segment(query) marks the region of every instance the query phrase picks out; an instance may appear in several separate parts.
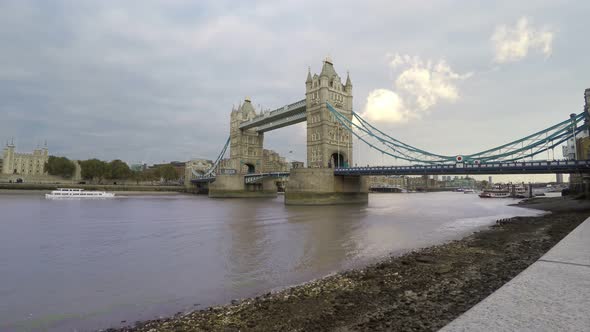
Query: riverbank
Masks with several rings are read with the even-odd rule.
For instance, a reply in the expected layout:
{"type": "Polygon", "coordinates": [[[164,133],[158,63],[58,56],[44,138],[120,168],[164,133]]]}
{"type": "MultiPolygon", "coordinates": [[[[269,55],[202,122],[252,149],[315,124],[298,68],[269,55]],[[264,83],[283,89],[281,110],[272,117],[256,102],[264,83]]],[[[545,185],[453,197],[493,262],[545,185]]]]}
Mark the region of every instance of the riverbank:
{"type": "MultiPolygon", "coordinates": [[[[189,194],[184,192],[178,191],[115,191],[115,197],[140,196],[172,196],[187,195],[189,194]]],[[[45,194],[51,192],[51,190],[27,189],[29,190],[9,189],[0,189],[0,198],[4,195],[37,195],[40,197],[44,197],[45,194]]]]}
{"type": "Polygon", "coordinates": [[[427,248],[398,257],[393,257],[365,268],[341,273],[274,293],[234,302],[230,305],[216,307],[158,320],[139,322],[134,326],[107,330],[112,332],[153,331],[298,331],[400,330],[434,331],[442,327],[496,290],[536,260],[590,215],[590,204],[586,202],[571,203],[568,199],[548,199],[528,206],[554,212],[538,217],[518,217],[500,221],[490,228],[457,241],[427,248]]]}
{"type": "Polygon", "coordinates": [[[42,184],[20,183],[0,183],[0,193],[16,194],[28,191],[48,192],[60,188],[81,188],[87,190],[93,190],[108,191],[133,193],[134,192],[157,192],[161,193],[166,192],[186,192],[185,187],[177,185],[176,186],[140,185],[130,185],[126,184],[116,185],[81,184],[42,184]]]}

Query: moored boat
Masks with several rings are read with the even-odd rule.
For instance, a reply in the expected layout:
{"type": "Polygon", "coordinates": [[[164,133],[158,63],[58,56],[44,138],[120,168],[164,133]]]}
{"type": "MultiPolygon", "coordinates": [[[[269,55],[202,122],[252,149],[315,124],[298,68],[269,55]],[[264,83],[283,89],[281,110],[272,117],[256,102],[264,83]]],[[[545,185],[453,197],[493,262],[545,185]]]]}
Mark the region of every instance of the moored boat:
{"type": "Polygon", "coordinates": [[[76,188],[59,188],[55,190],[48,194],[44,194],[46,199],[53,199],[74,198],[114,198],[116,194],[103,191],[85,191],[84,189],[76,188]]]}
{"type": "Polygon", "coordinates": [[[500,185],[495,185],[492,189],[488,189],[482,190],[484,191],[479,194],[479,197],[484,198],[506,198],[510,197],[510,191],[500,185]]]}
{"type": "Polygon", "coordinates": [[[510,197],[510,192],[506,190],[484,190],[483,192],[479,194],[479,197],[484,198],[506,198],[510,197]]]}

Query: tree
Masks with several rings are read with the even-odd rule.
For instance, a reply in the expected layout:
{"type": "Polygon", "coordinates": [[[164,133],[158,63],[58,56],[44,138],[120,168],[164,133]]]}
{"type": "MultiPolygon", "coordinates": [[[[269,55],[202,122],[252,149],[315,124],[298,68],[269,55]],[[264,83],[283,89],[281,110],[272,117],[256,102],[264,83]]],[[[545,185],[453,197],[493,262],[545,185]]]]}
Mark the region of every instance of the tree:
{"type": "Polygon", "coordinates": [[[167,182],[169,181],[178,179],[178,174],[177,176],[176,169],[171,165],[165,165],[159,168],[159,169],[161,177],[162,178],[167,182]]]}
{"type": "Polygon", "coordinates": [[[49,156],[48,161],[44,165],[44,171],[51,175],[61,176],[67,178],[71,178],[75,171],[75,164],[67,158],[63,157],[49,156]]]}
{"type": "Polygon", "coordinates": [[[128,165],[124,162],[118,159],[114,160],[109,163],[109,171],[108,178],[113,179],[127,179],[131,177],[132,173],[128,165]]]}
{"type": "Polygon", "coordinates": [[[80,162],[81,168],[81,175],[83,179],[91,180],[96,178],[100,180],[106,177],[109,173],[110,169],[109,164],[103,161],[96,159],[90,159],[80,162]]]}

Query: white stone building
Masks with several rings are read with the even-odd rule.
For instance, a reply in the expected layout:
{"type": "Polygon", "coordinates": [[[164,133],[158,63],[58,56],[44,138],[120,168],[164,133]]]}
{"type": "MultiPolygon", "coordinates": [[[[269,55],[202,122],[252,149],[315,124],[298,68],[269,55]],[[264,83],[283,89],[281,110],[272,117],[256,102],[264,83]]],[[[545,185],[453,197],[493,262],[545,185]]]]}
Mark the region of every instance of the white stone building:
{"type": "Polygon", "coordinates": [[[32,153],[17,153],[15,150],[15,146],[12,142],[6,145],[3,153],[2,174],[34,175],[45,175],[44,168],[45,163],[48,161],[48,151],[47,146],[35,149],[32,153]]]}

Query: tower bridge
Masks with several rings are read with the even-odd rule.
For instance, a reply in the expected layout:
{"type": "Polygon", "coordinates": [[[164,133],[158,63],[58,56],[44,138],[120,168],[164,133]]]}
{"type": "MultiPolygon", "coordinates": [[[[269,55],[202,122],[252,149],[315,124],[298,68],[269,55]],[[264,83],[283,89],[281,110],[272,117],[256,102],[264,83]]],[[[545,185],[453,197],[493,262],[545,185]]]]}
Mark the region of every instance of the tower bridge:
{"type": "Polygon", "coordinates": [[[364,175],[488,174],[507,174],[590,173],[590,160],[540,161],[533,158],[551,150],[577,135],[587,135],[590,98],[590,90],[585,91],[586,106],[584,112],[570,115],[569,119],[517,140],[473,154],[452,156],[432,153],[403,142],[380,130],[353,111],[352,94],[353,86],[348,73],[344,83],[336,71],[331,60],[325,59],[320,74],[313,74],[308,70],[305,93],[305,98],[270,111],[257,114],[249,97],[230,113],[230,135],[222,151],[209,171],[204,174],[196,174],[190,182],[199,188],[207,186],[210,197],[267,197],[276,195],[276,180],[288,178],[284,203],[307,205],[362,203],[368,201],[368,187],[364,175]],[[263,161],[264,133],[306,121],[307,137],[307,168],[295,168],[289,172],[277,172],[265,168],[263,161]],[[370,149],[377,150],[383,154],[413,164],[405,166],[353,167],[353,137],[370,149]],[[223,159],[228,147],[230,151],[228,159],[223,159]]]}

